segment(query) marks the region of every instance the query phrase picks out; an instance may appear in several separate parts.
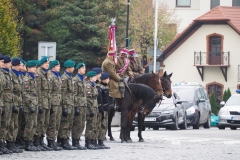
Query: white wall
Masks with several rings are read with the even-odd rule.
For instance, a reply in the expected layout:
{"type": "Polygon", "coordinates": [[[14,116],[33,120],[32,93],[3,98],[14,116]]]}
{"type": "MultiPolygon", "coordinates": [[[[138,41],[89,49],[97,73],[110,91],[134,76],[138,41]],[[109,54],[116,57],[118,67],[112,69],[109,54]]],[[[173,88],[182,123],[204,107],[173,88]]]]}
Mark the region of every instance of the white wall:
{"type": "Polygon", "coordinates": [[[165,66],[164,71],[167,71],[168,73],[173,72],[172,81],[175,82],[187,81],[196,82],[206,87],[206,84],[215,81],[224,85],[225,87],[224,89],[230,88],[232,93],[236,93],[235,92],[238,82],[237,78],[238,74],[238,65],[240,65],[240,53],[239,55],[240,47],[239,43],[240,41],[240,37],[230,26],[226,25],[204,25],[200,28],[190,37],[176,50],[163,62],[165,66]],[[230,51],[230,65],[231,65],[228,69],[228,82],[226,82],[219,67],[205,67],[204,74],[204,82],[202,82],[201,78],[194,64],[194,51],[202,51],[202,52],[206,51],[206,36],[213,33],[216,33],[224,35],[223,47],[223,51],[226,52],[230,51]]]}
{"type": "MultiPolygon", "coordinates": [[[[171,10],[175,10],[175,14],[181,21],[181,22],[178,28],[178,33],[182,32],[185,28],[187,28],[190,23],[195,19],[199,17],[204,14],[210,10],[210,0],[191,0],[191,7],[176,7],[176,0],[159,0],[159,3],[162,4],[167,4],[170,11],[171,10]]],[[[232,0],[220,0],[220,5],[223,6],[232,6],[232,0]]],[[[160,6],[161,8],[161,5],[160,6]]]]}

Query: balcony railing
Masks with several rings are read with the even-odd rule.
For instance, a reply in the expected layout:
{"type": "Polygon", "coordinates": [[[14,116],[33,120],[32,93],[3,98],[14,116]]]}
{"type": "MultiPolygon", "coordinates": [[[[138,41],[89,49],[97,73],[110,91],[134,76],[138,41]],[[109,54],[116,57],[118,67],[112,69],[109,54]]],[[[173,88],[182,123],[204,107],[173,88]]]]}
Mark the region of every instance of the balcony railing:
{"type": "Polygon", "coordinates": [[[194,65],[199,66],[199,65],[202,66],[208,65],[211,66],[229,66],[230,64],[230,52],[194,52],[194,65]]]}

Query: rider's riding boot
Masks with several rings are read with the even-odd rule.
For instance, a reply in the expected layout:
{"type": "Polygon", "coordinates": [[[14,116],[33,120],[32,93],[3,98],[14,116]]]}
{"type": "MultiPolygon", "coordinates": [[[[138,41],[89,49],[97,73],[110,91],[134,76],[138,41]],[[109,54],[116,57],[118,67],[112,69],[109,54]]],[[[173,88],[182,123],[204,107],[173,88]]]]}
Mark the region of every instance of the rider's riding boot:
{"type": "Polygon", "coordinates": [[[62,139],[61,143],[61,147],[65,150],[76,150],[77,148],[70,145],[68,139],[66,138],[67,139],[62,139]]]}
{"type": "Polygon", "coordinates": [[[80,139],[73,139],[72,144],[72,146],[76,147],[78,150],[86,150],[87,148],[83,146],[80,145],[79,140],[80,139]]]}
{"type": "Polygon", "coordinates": [[[104,149],[110,149],[110,147],[106,146],[103,142],[102,140],[98,140],[98,145],[102,147],[104,147],[104,149]]]}

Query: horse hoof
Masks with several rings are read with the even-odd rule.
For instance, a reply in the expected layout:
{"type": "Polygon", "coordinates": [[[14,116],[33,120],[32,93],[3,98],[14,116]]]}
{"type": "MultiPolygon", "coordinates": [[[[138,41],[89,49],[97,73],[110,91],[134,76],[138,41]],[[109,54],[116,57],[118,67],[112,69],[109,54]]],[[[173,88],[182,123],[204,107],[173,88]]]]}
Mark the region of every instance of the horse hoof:
{"type": "Polygon", "coordinates": [[[112,137],[111,136],[109,140],[111,141],[115,141],[116,140],[112,137]]]}
{"type": "Polygon", "coordinates": [[[145,142],[144,139],[139,139],[139,142],[145,142]]]}
{"type": "Polygon", "coordinates": [[[128,142],[126,143],[132,143],[132,140],[130,139],[126,141],[128,142]]]}
{"type": "Polygon", "coordinates": [[[127,141],[123,140],[122,139],[121,143],[127,143],[127,141]]]}

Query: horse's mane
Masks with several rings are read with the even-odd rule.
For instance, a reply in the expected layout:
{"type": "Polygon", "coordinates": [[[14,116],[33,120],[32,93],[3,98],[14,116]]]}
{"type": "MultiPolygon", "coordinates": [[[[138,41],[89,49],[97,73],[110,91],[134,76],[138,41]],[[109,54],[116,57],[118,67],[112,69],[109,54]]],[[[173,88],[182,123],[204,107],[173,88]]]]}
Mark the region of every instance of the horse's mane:
{"type": "Polygon", "coordinates": [[[144,74],[143,74],[139,76],[134,77],[134,81],[138,83],[145,83],[146,84],[150,77],[151,77],[152,73],[146,73],[144,74]]]}
{"type": "Polygon", "coordinates": [[[157,94],[153,89],[146,85],[142,84],[139,84],[131,83],[129,84],[128,85],[128,86],[130,89],[132,93],[136,99],[142,99],[144,101],[148,101],[152,99],[156,94],[157,96],[157,94]]]}

